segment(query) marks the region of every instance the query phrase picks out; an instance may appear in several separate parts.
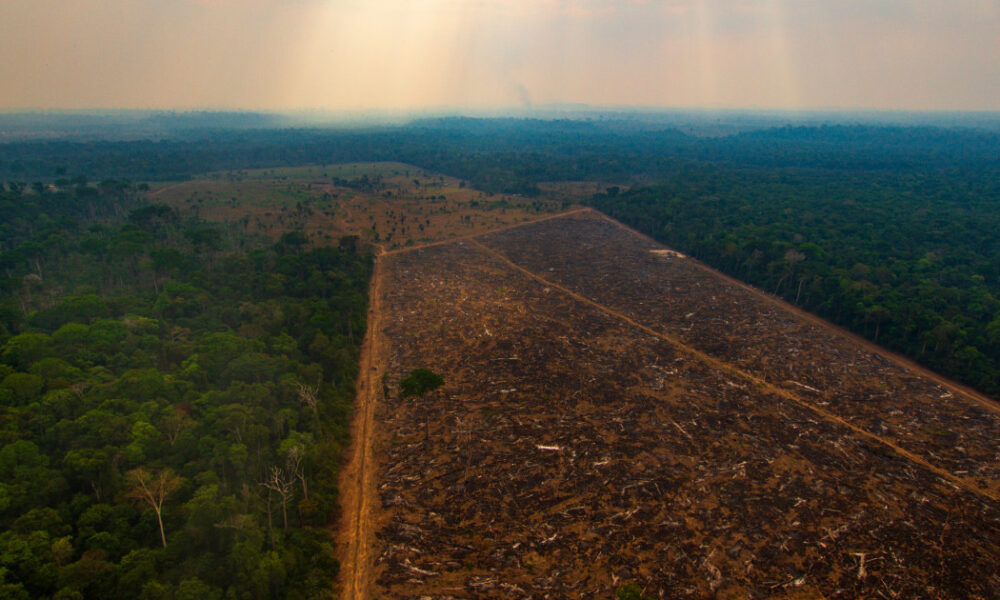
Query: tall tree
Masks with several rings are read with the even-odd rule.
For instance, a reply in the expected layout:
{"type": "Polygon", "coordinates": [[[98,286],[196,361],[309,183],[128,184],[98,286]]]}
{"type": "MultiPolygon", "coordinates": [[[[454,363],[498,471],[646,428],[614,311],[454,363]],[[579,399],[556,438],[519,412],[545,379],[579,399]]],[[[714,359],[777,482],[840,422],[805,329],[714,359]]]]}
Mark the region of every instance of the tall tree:
{"type": "MultiPolygon", "coordinates": [[[[283,528],[286,532],[288,528],[287,509],[287,504],[294,492],[294,485],[296,477],[295,473],[289,470],[283,469],[277,466],[273,466],[265,478],[260,484],[270,492],[277,493],[281,501],[283,521],[283,528]]],[[[268,498],[270,501],[270,494],[268,498]]]]}
{"type": "Polygon", "coordinates": [[[157,517],[163,548],[167,547],[162,516],[162,506],[167,497],[180,488],[183,480],[170,469],[164,469],[149,473],[145,468],[139,467],[128,472],[126,479],[129,486],[126,493],[129,498],[143,502],[153,509],[157,517]]]}

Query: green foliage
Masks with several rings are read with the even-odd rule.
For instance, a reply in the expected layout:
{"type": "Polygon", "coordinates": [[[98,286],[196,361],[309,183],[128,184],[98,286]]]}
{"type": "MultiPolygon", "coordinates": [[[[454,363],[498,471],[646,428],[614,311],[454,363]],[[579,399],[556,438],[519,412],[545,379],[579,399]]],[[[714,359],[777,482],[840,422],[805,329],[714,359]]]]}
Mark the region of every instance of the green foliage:
{"type": "Polygon", "coordinates": [[[642,588],[634,582],[630,582],[623,585],[617,589],[616,594],[617,600],[652,600],[652,598],[642,594],[642,588]]]}
{"type": "MultiPolygon", "coordinates": [[[[419,368],[414,370],[405,378],[400,383],[400,398],[405,399],[411,397],[422,397],[427,393],[436,389],[443,385],[444,381],[442,377],[427,368],[419,368]]],[[[424,418],[425,442],[429,437],[430,433],[428,420],[425,412],[424,418]]]]}
{"type": "Polygon", "coordinates": [[[40,377],[36,375],[18,372],[9,375],[0,382],[0,387],[5,388],[11,392],[12,399],[15,403],[23,405],[37,398],[40,394],[44,386],[44,380],[40,377]]]}
{"type": "Polygon", "coordinates": [[[4,344],[0,357],[7,364],[20,369],[27,369],[30,364],[48,355],[51,338],[47,334],[27,332],[15,336],[4,344]]]}
{"type": "Polygon", "coordinates": [[[436,389],[445,383],[441,376],[426,368],[419,368],[414,370],[405,378],[400,383],[400,397],[404,399],[410,397],[420,397],[427,393],[436,389]]]}
{"type": "MultiPolygon", "coordinates": [[[[278,246],[254,247],[256,241],[223,234],[218,225],[183,221],[165,206],[131,207],[128,223],[117,221],[103,203],[122,202],[123,187],[107,184],[64,202],[45,189],[36,200],[47,207],[47,217],[32,214],[40,205],[19,201],[0,221],[20,227],[72,213],[79,227],[62,226],[58,251],[43,241],[21,247],[15,261],[2,264],[20,279],[29,275],[30,290],[19,284],[0,287],[7,311],[0,310],[0,443],[0,597],[106,599],[161,598],[301,598],[329,596],[337,569],[325,525],[335,507],[337,470],[346,441],[359,344],[363,335],[371,257],[335,248],[312,248],[295,236],[278,246]],[[286,498],[261,485],[276,469],[285,486],[286,498]],[[89,222],[74,202],[88,202],[98,220],[89,222]]],[[[13,199],[0,188],[0,203],[13,199]]]]}

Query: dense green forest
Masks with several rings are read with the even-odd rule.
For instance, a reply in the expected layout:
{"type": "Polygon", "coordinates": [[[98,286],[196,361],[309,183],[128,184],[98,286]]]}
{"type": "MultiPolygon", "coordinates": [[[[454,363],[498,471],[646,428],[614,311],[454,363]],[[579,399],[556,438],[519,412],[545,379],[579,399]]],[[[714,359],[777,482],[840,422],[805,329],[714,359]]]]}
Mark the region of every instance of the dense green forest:
{"type": "Polygon", "coordinates": [[[107,180],[95,185],[80,176],[56,186],[6,184],[0,194],[0,598],[129,599],[313,598],[331,596],[337,567],[327,526],[337,503],[336,477],[354,393],[358,348],[364,329],[371,256],[357,254],[354,247],[312,247],[300,232],[287,232],[277,244],[249,238],[237,228],[184,219],[167,206],[143,204],[138,187],[124,180],[107,180]]]}
{"type": "MultiPolygon", "coordinates": [[[[354,161],[397,160],[458,177],[485,191],[538,195],[545,181],[590,180],[633,191],[596,198],[593,205],[731,274],[785,298],[959,380],[995,395],[1000,394],[1000,326],[996,302],[1000,294],[997,236],[1000,195],[1000,134],[993,128],[877,125],[869,122],[795,126],[762,120],[726,135],[700,137],[671,126],[671,121],[643,116],[563,120],[445,118],[339,130],[267,128],[264,116],[193,115],[157,118],[178,130],[154,139],[17,141],[0,145],[0,178],[40,190],[53,181],[70,187],[80,173],[94,172],[110,178],[181,179],[206,171],[354,161]],[[242,119],[247,128],[226,129],[242,119]]],[[[20,261],[31,261],[38,249],[28,244],[20,261]]]]}
{"type": "Polygon", "coordinates": [[[770,292],[996,397],[1000,395],[1000,171],[993,169],[902,172],[858,172],[810,170],[771,170],[701,166],[680,170],[665,184],[619,192],[613,189],[592,199],[593,206],[634,227],[729,274],[770,292]]]}
{"type": "Polygon", "coordinates": [[[483,191],[539,195],[539,181],[592,180],[621,184],[654,183],[672,176],[679,165],[711,163],[777,168],[802,168],[861,172],[1000,167],[1000,133],[979,130],[861,125],[779,126],[719,137],[698,137],[660,123],[650,125],[625,119],[606,121],[450,118],[421,120],[407,125],[335,130],[309,129],[187,129],[171,137],[130,140],[72,140],[20,141],[0,144],[0,179],[21,182],[47,181],[97,172],[103,177],[172,181],[211,171],[359,161],[400,161],[461,178],[483,191]]]}

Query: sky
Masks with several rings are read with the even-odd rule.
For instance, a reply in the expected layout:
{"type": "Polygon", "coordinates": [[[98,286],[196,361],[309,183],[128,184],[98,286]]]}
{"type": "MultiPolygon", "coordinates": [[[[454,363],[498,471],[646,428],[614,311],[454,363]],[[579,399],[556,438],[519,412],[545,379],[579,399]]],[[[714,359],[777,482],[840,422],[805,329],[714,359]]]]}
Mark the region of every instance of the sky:
{"type": "Polygon", "coordinates": [[[370,110],[527,107],[560,104],[624,107],[792,109],[1000,110],[1000,0],[377,0],[0,0],[0,110],[129,108],[133,109],[370,110]]]}

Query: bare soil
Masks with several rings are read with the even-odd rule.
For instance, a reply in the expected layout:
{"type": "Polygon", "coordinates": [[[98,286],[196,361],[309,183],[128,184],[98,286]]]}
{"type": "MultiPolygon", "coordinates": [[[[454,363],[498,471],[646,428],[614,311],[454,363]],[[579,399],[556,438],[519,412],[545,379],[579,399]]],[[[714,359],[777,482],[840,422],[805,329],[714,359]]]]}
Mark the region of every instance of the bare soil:
{"type": "Polygon", "coordinates": [[[151,191],[148,196],[178,209],[182,215],[192,215],[211,220],[236,223],[247,232],[274,239],[289,230],[301,230],[317,244],[336,243],[343,235],[358,235],[363,243],[389,250],[456,238],[473,233],[484,233],[506,225],[532,221],[541,215],[554,213],[584,196],[590,188],[566,184],[549,186],[541,198],[528,198],[505,194],[491,194],[466,187],[460,180],[399,163],[359,163],[336,165],[212,173],[188,182],[172,183],[151,191]],[[365,186],[336,184],[363,180],[371,183],[365,186]]]}
{"type": "Polygon", "coordinates": [[[382,336],[383,261],[377,257],[368,294],[371,299],[365,340],[362,345],[354,415],[351,428],[352,442],[338,484],[340,499],[340,517],[337,522],[335,537],[340,565],[339,582],[340,597],[347,599],[370,598],[373,535],[374,487],[376,467],[372,449],[375,407],[381,390],[381,376],[385,370],[385,347],[382,336]]]}
{"type": "Polygon", "coordinates": [[[375,473],[373,570],[368,598],[611,598],[622,583],[633,580],[654,598],[997,598],[1000,594],[996,563],[1000,556],[1000,418],[987,399],[974,398],[752,290],[745,288],[596,214],[580,212],[472,238],[388,254],[380,260],[382,282],[376,291],[386,373],[373,414],[375,473]],[[444,375],[446,386],[422,399],[401,402],[394,393],[400,379],[416,367],[428,367],[444,375]]]}

